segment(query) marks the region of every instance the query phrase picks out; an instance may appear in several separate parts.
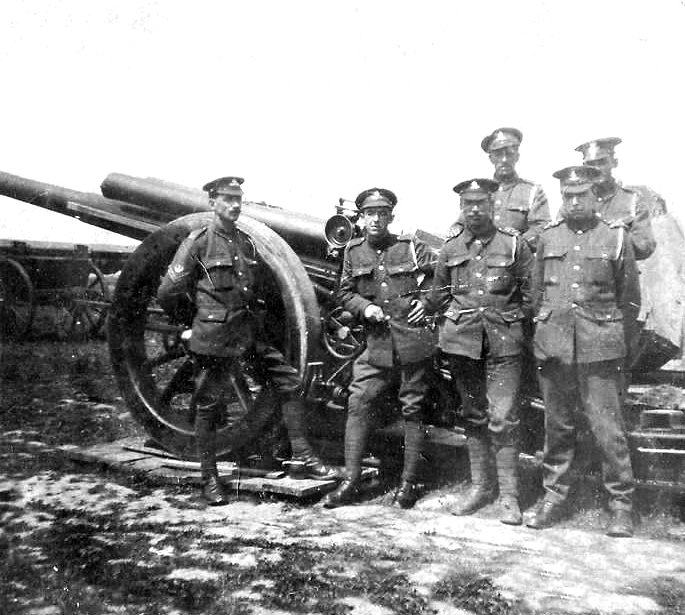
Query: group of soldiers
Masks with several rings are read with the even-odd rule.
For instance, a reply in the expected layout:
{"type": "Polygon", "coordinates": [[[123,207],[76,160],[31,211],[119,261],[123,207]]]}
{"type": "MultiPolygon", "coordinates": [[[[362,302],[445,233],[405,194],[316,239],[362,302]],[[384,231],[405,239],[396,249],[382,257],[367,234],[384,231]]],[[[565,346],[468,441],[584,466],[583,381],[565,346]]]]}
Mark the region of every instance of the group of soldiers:
{"type": "MultiPolygon", "coordinates": [[[[519,178],[516,169],[523,134],[515,128],[501,128],[484,138],[481,145],[494,166],[494,179],[472,178],[453,187],[460,199],[460,213],[438,255],[415,236],[393,234],[389,229],[397,199],[389,189],[365,189],[355,200],[365,231],[346,246],[338,295],[339,304],[366,326],[366,349],[354,360],[345,428],[345,470],[338,487],[323,500],[325,508],[351,504],[361,497],[362,462],[373,412],[392,387],[404,420],[404,467],[394,501],[402,508],[411,508],[422,495],[418,471],[425,439],[424,408],[436,339],[427,317],[438,323],[438,348],[461,398],[472,483],[450,510],[454,515],[467,515],[497,500],[503,524],[522,525],[517,472],[520,386],[525,358],[533,354],[545,406],[544,497],[525,519],[526,525],[539,530],[553,525],[563,514],[569,490],[569,469],[574,457],[577,410],[583,411],[599,446],[611,517],[607,535],[631,537],[633,478],[622,418],[622,405],[627,385],[625,370],[637,328],[640,294],[636,260],[648,257],[655,249],[648,211],[636,193],[622,187],[612,176],[617,163],[614,150],[620,139],[599,139],[579,146],[583,164],[556,171],[563,199],[558,218],[552,222],[545,193],[539,185],[519,178]]],[[[208,228],[192,233],[179,248],[157,293],[165,310],[174,318],[189,297],[196,305],[189,348],[196,357],[196,429],[205,500],[212,505],[227,501],[217,476],[214,443],[220,413],[222,381],[228,369],[248,353],[279,394],[294,460],[301,462],[308,477],[331,478],[337,473],[316,456],[307,439],[299,377],[277,349],[264,343],[250,315],[257,257],[249,238],[235,227],[242,201],[241,179],[228,177],[205,185],[215,216],[208,228]]]]}

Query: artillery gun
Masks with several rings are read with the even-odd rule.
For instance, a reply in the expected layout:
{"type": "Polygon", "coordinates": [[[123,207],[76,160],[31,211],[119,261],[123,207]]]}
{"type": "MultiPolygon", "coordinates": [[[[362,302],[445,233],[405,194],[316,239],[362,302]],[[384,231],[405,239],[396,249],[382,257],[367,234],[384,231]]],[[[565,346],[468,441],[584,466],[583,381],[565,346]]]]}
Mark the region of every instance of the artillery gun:
{"type": "MultiPolygon", "coordinates": [[[[101,184],[102,195],[74,191],[0,172],[0,194],[31,203],[143,241],[127,260],[119,278],[108,316],[108,338],[113,368],[129,409],[150,435],[169,451],[187,458],[195,457],[194,430],[188,407],[193,388],[191,359],[187,354],[182,335],[188,323],[171,323],[156,302],[156,290],[176,249],[189,233],[207,224],[211,217],[205,192],[158,179],[111,174],[101,184]]],[[[334,296],[339,279],[344,247],[359,231],[354,213],[345,209],[341,200],[334,215],[327,220],[262,204],[246,202],[237,226],[250,236],[265,267],[265,331],[304,378],[304,393],[312,408],[310,427],[314,438],[342,441],[346,397],[352,362],[364,347],[363,328],[335,304],[334,296]]],[[[218,430],[218,451],[237,456],[257,450],[279,429],[274,398],[247,360],[229,379],[227,404],[228,423],[218,430]]],[[[644,484],[685,490],[685,425],[681,408],[658,414],[636,403],[637,413],[629,423],[634,461],[647,468],[644,484]],[[667,476],[650,472],[655,460],[661,461],[668,460],[667,476]]],[[[458,398],[437,360],[428,412],[430,418],[429,437],[436,442],[460,447],[465,440],[458,424],[458,398]]],[[[645,326],[637,362],[633,366],[634,377],[655,370],[680,353],[683,316],[679,311],[666,326],[645,326]]],[[[542,431],[542,402],[537,398],[534,376],[523,396],[529,432],[525,435],[529,452],[537,451],[542,431]]],[[[654,221],[656,237],[680,238],[675,250],[680,252],[685,242],[674,221],[665,215],[654,221]]],[[[685,295],[685,283],[667,285],[680,306],[685,295]]],[[[440,237],[417,231],[437,251],[442,243],[440,237]]],[[[663,269],[659,263],[642,264],[650,279],[663,269]]],[[[655,289],[650,296],[648,319],[659,303],[655,289]]],[[[662,258],[672,256],[667,247],[662,247],[662,258]]]]}

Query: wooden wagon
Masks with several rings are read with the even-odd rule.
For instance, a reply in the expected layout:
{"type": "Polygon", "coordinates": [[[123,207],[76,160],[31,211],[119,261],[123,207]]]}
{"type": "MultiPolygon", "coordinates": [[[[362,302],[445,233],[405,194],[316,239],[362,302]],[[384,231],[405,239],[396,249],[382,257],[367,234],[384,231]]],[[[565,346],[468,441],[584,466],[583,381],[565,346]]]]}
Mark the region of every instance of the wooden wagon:
{"type": "Polygon", "coordinates": [[[103,273],[93,260],[88,245],[53,242],[0,240],[0,334],[3,339],[21,339],[29,333],[38,306],[48,306],[55,310],[54,319],[55,332],[59,337],[92,335],[101,332],[109,305],[110,295],[103,273]]]}

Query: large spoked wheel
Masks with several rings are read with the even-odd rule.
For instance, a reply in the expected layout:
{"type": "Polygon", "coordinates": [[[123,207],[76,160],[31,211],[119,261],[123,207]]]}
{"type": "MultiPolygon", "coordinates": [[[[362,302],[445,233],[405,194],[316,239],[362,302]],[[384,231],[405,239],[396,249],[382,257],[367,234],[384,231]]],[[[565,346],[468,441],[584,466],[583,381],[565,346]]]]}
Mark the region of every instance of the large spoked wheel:
{"type": "Polygon", "coordinates": [[[32,324],[35,308],[33,285],[27,272],[21,264],[11,258],[1,258],[0,263],[0,339],[8,339],[19,340],[26,336],[32,324]]]}
{"type": "MultiPolygon", "coordinates": [[[[118,280],[108,318],[108,338],[113,366],[123,395],[133,415],[153,438],[169,451],[187,458],[196,458],[193,418],[188,412],[193,389],[193,365],[180,336],[185,327],[171,324],[156,302],[156,293],[161,280],[178,247],[191,231],[207,226],[213,214],[199,213],[185,216],[151,233],[129,257],[118,280]]],[[[265,301],[268,308],[266,330],[272,336],[269,341],[283,352],[287,360],[304,376],[308,361],[315,357],[320,331],[319,309],[313,287],[299,258],[282,238],[263,224],[247,217],[241,217],[236,225],[252,239],[267,271],[264,286],[269,289],[265,301]]],[[[248,451],[277,412],[276,401],[267,383],[259,381],[259,370],[245,359],[231,373],[226,384],[227,425],[218,429],[217,450],[220,455],[248,451]]]]}

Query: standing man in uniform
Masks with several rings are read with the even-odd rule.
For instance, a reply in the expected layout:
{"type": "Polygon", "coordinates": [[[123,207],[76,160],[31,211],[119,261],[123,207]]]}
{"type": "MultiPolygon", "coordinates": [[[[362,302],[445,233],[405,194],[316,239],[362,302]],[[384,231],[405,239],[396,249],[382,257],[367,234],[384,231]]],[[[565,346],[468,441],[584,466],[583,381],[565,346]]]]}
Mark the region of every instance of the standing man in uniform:
{"type": "MultiPolygon", "coordinates": [[[[641,199],[638,192],[622,187],[613,176],[613,170],[619,165],[613,148],[622,142],[620,138],[612,137],[588,141],[575,149],[583,154],[583,165],[596,169],[600,172],[592,188],[597,199],[597,213],[612,225],[623,226],[628,230],[628,237],[632,244],[636,261],[647,259],[654,252],[656,245],[651,226],[651,215],[646,203],[641,199]]],[[[625,367],[629,370],[639,350],[639,342],[641,325],[638,321],[639,311],[639,300],[629,299],[626,303],[624,329],[626,338],[627,352],[625,367]]]]}
{"type": "Polygon", "coordinates": [[[538,530],[553,525],[562,511],[569,492],[569,469],[574,458],[576,424],[574,415],[577,407],[585,414],[602,453],[602,469],[604,484],[609,496],[610,523],[607,529],[608,536],[632,536],[632,511],[633,476],[622,417],[623,363],[626,354],[622,311],[628,298],[639,297],[637,271],[631,242],[624,226],[609,223],[596,215],[597,202],[591,188],[601,172],[590,166],[564,168],[553,175],[561,181],[562,200],[561,218],[547,227],[540,236],[533,277],[533,294],[537,326],[534,339],[535,355],[539,362],[540,383],[545,405],[545,442],[543,468],[544,498],[526,524],[538,530]]]}
{"type": "Polygon", "coordinates": [[[339,291],[339,303],[366,325],[367,347],[354,363],[352,381],[349,388],[348,411],[345,434],[345,455],[346,477],[337,489],[324,499],[323,505],[328,509],[358,501],[361,475],[361,462],[368,436],[370,415],[391,385],[399,384],[398,397],[405,426],[404,465],[400,487],[395,495],[395,502],[402,508],[411,508],[420,496],[417,484],[419,460],[425,433],[422,422],[427,386],[426,373],[430,367],[434,348],[433,334],[424,324],[425,308],[421,290],[424,279],[432,276],[435,256],[424,243],[409,235],[397,236],[389,231],[397,198],[389,189],[373,188],[359,194],[355,201],[365,225],[365,234],[349,243],[345,251],[339,291]]]}
{"type": "Polygon", "coordinates": [[[456,515],[468,515],[494,500],[499,489],[501,520],[504,524],[521,525],[522,519],[518,498],[517,459],[518,396],[522,366],[521,357],[524,345],[524,321],[531,316],[530,276],[533,258],[527,241],[514,229],[498,228],[494,222],[494,200],[500,192],[497,182],[487,179],[475,179],[459,183],[454,189],[460,196],[464,228],[446,241],[439,255],[429,309],[440,313],[439,346],[447,358],[450,372],[460,394],[465,422],[471,474],[471,487],[451,512],[456,515]]]}
{"type": "MultiPolygon", "coordinates": [[[[516,171],[516,165],[520,157],[519,148],[522,138],[522,132],[515,128],[503,127],[496,130],[482,140],[481,147],[487,153],[494,168],[494,179],[500,185],[493,196],[494,210],[492,218],[495,227],[516,229],[528,243],[534,253],[538,235],[550,220],[549,204],[543,189],[540,185],[519,177],[516,171]]],[[[454,234],[455,224],[448,235],[454,234]]],[[[462,215],[457,224],[463,223],[462,215]]]]}
{"type": "Polygon", "coordinates": [[[216,458],[216,430],[222,414],[224,390],[232,369],[240,369],[240,360],[247,359],[254,362],[257,369],[276,391],[282,403],[282,414],[288,430],[293,458],[303,462],[308,477],[333,478],[336,474],[323,464],[313,452],[306,436],[304,403],[300,396],[301,381],[296,369],[287,364],[281,352],[259,339],[262,334],[255,311],[258,299],[258,255],[250,237],[236,227],[242,204],[242,178],[224,177],[203,186],[215,215],[208,227],[190,233],[178,249],[158,290],[158,300],[173,321],[179,321],[189,308],[194,311],[189,348],[195,363],[195,390],[193,398],[198,455],[201,466],[204,500],[211,505],[225,504],[227,500],[217,473],[216,458]]]}

